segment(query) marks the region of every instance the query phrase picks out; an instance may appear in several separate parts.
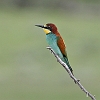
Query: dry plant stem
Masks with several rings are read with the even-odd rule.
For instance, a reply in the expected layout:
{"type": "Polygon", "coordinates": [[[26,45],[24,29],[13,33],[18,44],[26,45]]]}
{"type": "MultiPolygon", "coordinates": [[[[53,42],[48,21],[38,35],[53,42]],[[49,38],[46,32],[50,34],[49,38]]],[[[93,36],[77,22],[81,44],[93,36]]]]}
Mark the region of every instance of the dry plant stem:
{"type": "Polygon", "coordinates": [[[56,57],[58,62],[63,66],[68,73],[69,75],[80,88],[85,94],[86,92],[86,96],[91,98],[92,100],[96,100],[94,96],[87,91],[82,85],[80,82],[80,80],[79,80],[74,76],[73,76],[68,67],[58,56],[53,50],[51,47],[47,47],[47,50],[48,48],[51,52],[52,53],[53,53],[55,57],[56,57]]]}

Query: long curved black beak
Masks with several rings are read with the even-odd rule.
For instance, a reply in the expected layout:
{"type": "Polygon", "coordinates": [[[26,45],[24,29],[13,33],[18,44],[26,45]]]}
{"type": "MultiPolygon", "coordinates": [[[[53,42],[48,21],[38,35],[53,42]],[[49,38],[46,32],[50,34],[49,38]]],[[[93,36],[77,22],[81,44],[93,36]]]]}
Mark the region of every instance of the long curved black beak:
{"type": "Polygon", "coordinates": [[[49,29],[51,32],[51,28],[47,26],[41,25],[36,25],[34,26],[40,27],[45,29],[49,29]]]}
{"type": "Polygon", "coordinates": [[[43,28],[45,28],[44,25],[35,25],[35,26],[43,28]]]}

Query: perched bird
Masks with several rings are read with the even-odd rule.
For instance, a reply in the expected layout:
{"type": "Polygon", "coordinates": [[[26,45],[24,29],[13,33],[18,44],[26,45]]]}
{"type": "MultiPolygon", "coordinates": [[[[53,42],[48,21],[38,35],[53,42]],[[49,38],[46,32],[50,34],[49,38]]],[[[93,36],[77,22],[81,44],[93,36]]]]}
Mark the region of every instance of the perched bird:
{"type": "Polygon", "coordinates": [[[69,63],[66,51],[66,47],[64,42],[59,32],[58,31],[57,27],[52,23],[49,23],[45,25],[34,25],[42,28],[43,28],[43,29],[46,34],[46,39],[49,45],[60,58],[62,61],[66,63],[70,70],[73,75],[73,71],[69,63]]]}

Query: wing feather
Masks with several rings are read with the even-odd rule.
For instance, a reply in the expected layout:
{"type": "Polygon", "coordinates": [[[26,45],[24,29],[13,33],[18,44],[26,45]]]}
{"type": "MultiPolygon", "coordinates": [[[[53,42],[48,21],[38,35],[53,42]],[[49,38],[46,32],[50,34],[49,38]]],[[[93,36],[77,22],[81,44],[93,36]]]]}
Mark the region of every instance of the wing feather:
{"type": "Polygon", "coordinates": [[[67,57],[66,48],[65,44],[61,36],[58,36],[57,39],[57,44],[60,50],[64,57],[67,57]]]}

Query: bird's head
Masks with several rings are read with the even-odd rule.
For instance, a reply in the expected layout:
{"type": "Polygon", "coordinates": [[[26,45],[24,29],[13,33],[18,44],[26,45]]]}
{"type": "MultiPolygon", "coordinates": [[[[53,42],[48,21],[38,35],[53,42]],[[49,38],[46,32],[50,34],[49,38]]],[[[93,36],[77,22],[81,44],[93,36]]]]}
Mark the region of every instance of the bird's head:
{"type": "Polygon", "coordinates": [[[57,28],[54,24],[50,23],[43,25],[34,25],[42,28],[43,28],[44,32],[47,34],[51,33],[51,32],[55,34],[57,32],[57,28]]]}

